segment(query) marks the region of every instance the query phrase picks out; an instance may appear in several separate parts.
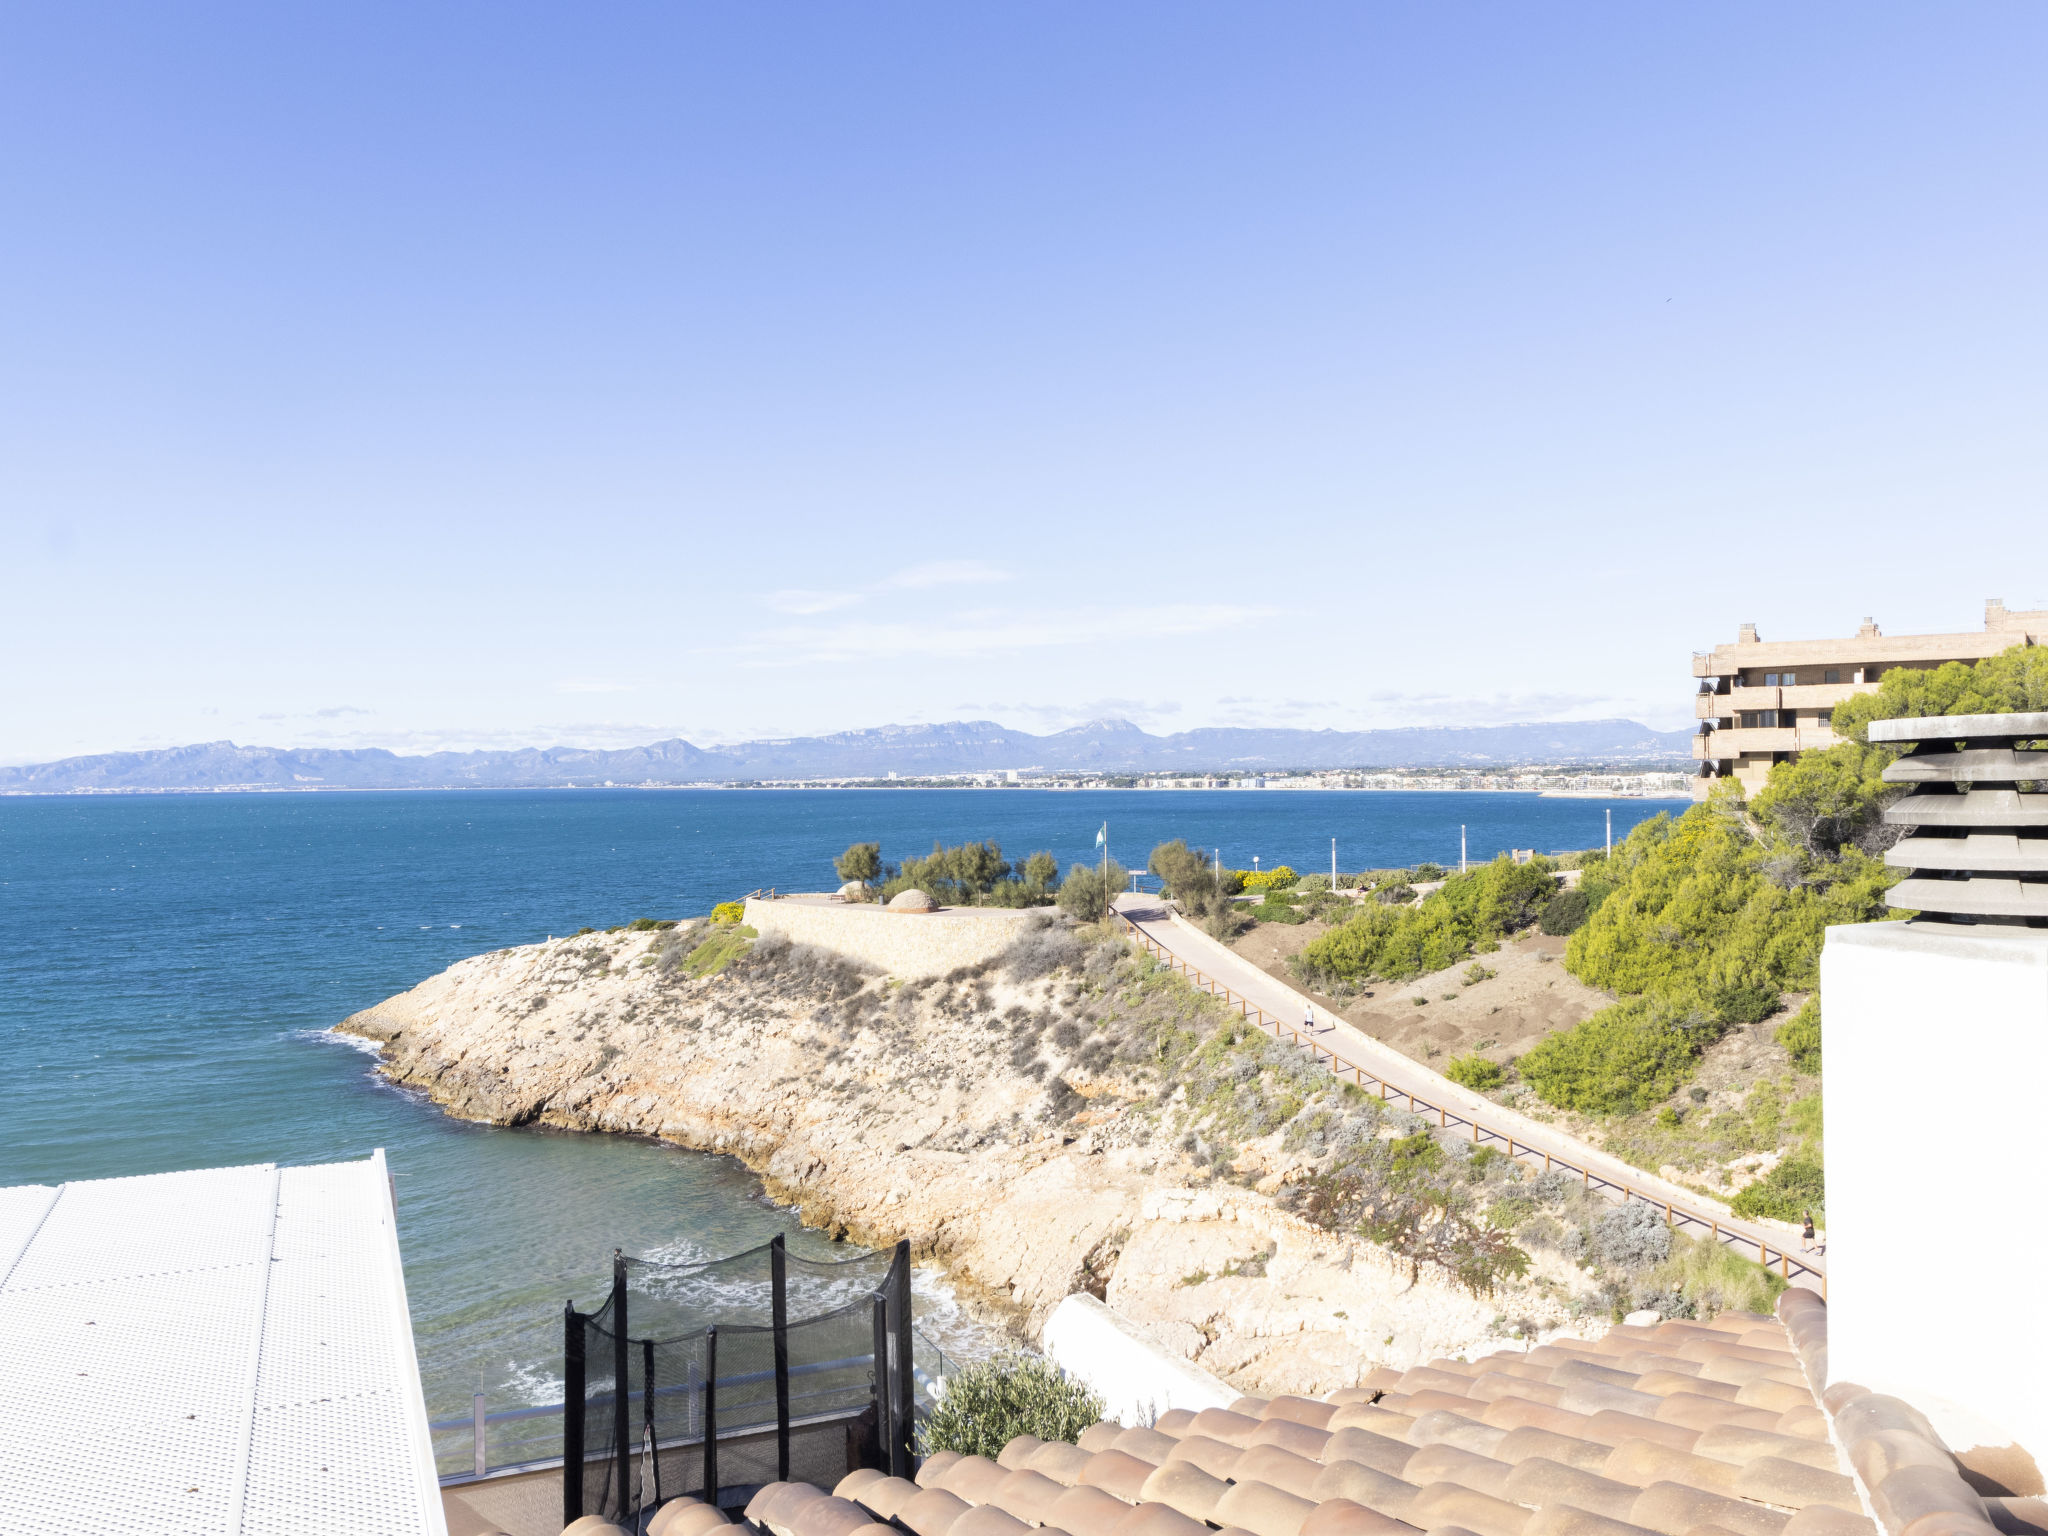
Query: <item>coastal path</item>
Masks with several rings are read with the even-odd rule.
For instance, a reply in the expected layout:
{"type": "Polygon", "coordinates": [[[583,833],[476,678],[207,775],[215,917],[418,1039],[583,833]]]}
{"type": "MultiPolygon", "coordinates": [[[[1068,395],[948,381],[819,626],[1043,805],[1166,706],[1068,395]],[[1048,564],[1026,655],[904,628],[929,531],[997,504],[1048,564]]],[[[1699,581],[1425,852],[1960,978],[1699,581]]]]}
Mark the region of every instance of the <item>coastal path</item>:
{"type": "Polygon", "coordinates": [[[1161,962],[1239,1011],[1258,1027],[1315,1055],[1333,1074],[1423,1116],[1436,1115],[1440,1126],[1468,1132],[1474,1144],[1494,1147],[1526,1166],[1580,1174],[1585,1187],[1618,1203],[1639,1200],[1663,1211],[1669,1224],[1743,1252],[1792,1283],[1826,1293],[1826,1271],[1821,1254],[1798,1251],[1791,1240],[1765,1224],[1734,1218],[1723,1205],[1589,1146],[1555,1128],[1470,1092],[1382,1043],[1238,955],[1148,895],[1128,893],[1118,899],[1115,916],[1130,937],[1161,962]]]}

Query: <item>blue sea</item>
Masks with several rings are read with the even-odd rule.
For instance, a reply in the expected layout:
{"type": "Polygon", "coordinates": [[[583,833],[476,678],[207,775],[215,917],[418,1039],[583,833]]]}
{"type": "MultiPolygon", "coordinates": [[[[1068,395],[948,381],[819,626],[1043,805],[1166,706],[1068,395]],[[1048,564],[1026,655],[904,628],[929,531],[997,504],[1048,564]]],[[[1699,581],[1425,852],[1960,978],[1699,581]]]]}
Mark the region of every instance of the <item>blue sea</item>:
{"type": "Polygon", "coordinates": [[[1155,843],[1179,836],[1233,864],[1328,869],[1333,836],[1342,869],[1457,861],[1461,822],[1474,860],[1515,845],[1552,851],[1600,844],[1612,808],[1615,835],[1684,801],[1557,799],[1505,793],[1010,790],[698,791],[587,790],[0,798],[0,1186],[260,1161],[318,1162],[385,1148],[394,1172],[410,1302],[431,1414],[460,1416],[480,1389],[494,1407],[551,1400],[558,1388],[557,1322],[564,1299],[592,1306],[607,1283],[610,1250],[708,1258],[797,1230],[737,1162],[632,1139],[461,1124],[374,1076],[371,1057],[327,1032],[334,1023],[467,956],[589,926],[697,914],[757,887],[830,888],[833,856],[854,840],[879,840],[888,859],[971,838],[995,838],[1011,856],[1048,848],[1065,863],[1094,860],[1097,828],[1107,821],[1111,854],[1137,868],[1155,843]]]}

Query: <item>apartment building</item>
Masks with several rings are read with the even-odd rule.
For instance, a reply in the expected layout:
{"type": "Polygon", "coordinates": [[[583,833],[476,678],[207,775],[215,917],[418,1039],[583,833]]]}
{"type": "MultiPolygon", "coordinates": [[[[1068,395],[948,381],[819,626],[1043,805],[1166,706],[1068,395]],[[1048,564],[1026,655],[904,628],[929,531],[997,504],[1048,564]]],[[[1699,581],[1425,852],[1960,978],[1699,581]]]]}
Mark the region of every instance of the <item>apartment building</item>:
{"type": "Polygon", "coordinates": [[[1736,643],[1693,655],[1693,675],[1700,680],[1695,712],[1700,724],[1692,749],[1699,768],[1693,783],[1694,798],[1704,798],[1715,778],[1735,776],[1751,794],[1761,787],[1773,764],[1838,742],[1831,728],[1833,706],[1856,694],[1874,691],[1882,674],[1897,667],[1934,668],[1951,661],[1973,662],[2025,643],[2048,643],[2048,610],[2010,611],[1999,598],[1987,601],[1984,630],[1976,633],[1887,636],[1868,618],[1852,638],[1805,641],[1763,641],[1754,624],[1742,624],[1736,643]]]}

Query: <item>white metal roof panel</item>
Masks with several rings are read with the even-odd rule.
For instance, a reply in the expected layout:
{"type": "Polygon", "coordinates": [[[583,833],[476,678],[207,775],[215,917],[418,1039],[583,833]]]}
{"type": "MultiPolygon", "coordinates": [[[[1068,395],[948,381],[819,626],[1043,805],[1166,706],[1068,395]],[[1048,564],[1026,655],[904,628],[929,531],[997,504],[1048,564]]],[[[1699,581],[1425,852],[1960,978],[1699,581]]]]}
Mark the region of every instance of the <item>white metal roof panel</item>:
{"type": "Polygon", "coordinates": [[[94,1528],[112,1533],[392,1532],[442,1536],[445,1530],[413,1347],[382,1153],[362,1162],[280,1170],[268,1165],[0,1192],[0,1446],[0,1505],[9,1534],[76,1532],[86,1511],[94,1528]]]}

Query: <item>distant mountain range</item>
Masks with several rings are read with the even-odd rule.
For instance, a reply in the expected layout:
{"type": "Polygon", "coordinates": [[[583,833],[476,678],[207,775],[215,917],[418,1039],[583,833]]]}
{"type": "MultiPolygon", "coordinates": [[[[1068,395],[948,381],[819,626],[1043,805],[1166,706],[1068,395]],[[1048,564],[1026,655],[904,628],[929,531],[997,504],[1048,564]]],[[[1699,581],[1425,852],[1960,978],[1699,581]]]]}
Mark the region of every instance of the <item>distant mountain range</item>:
{"type": "Polygon", "coordinates": [[[1274,771],[1290,768],[1504,767],[1542,763],[1594,763],[1643,767],[1686,763],[1690,731],[1661,732],[1623,720],[1352,732],[1213,727],[1157,737],[1124,720],[1104,720],[1041,736],[983,721],[881,728],[699,749],[681,738],[618,751],[559,748],[399,755],[382,749],[267,748],[216,742],[159,750],[104,754],[0,770],[0,793],[280,789],[486,788],[727,783],[779,779],[916,777],[1033,768],[1051,772],[1274,771]]]}

